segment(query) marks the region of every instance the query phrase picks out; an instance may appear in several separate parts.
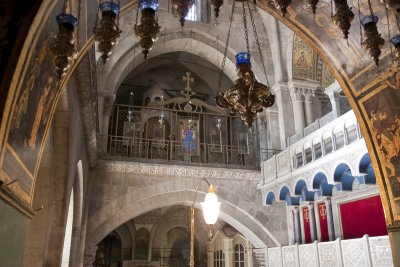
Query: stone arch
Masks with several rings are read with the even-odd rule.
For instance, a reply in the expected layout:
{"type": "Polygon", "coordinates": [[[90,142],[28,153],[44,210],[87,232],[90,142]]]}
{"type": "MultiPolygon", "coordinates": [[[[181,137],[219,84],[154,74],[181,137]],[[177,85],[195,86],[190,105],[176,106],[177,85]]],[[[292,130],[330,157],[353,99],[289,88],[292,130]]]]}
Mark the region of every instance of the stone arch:
{"type": "MultiPolygon", "coordinates": [[[[130,203],[126,203],[120,208],[120,212],[116,215],[112,215],[105,211],[106,207],[101,212],[97,212],[90,217],[91,226],[87,233],[87,239],[86,243],[88,248],[94,247],[106,235],[121,224],[127,221],[133,217],[136,217],[149,211],[162,207],[166,207],[178,205],[191,205],[194,198],[195,192],[191,190],[184,190],[180,191],[174,191],[149,197],[130,203]]],[[[245,211],[233,204],[228,202],[223,199],[219,198],[219,200],[222,204],[219,218],[225,221],[242,233],[255,247],[264,247],[268,245],[275,246],[280,244],[278,240],[272,235],[264,225],[245,211]]],[[[198,192],[198,198],[203,198],[206,194],[203,192],[198,192]]],[[[199,202],[194,206],[198,209],[201,209],[199,202]]]]}
{"type": "Polygon", "coordinates": [[[291,196],[289,188],[286,186],[284,186],[280,189],[279,194],[279,200],[282,201],[286,201],[286,204],[289,205],[299,205],[300,199],[300,197],[293,197],[291,196]]]}
{"type": "Polygon", "coordinates": [[[369,154],[367,153],[360,159],[359,163],[358,168],[360,174],[363,174],[365,184],[376,184],[376,179],[374,171],[369,154]]]}
{"type": "Polygon", "coordinates": [[[114,230],[119,236],[121,241],[121,245],[122,253],[121,258],[122,256],[122,260],[132,260],[133,241],[132,238],[131,233],[127,225],[125,223],[114,230]]]}
{"type": "Polygon", "coordinates": [[[296,183],[295,187],[294,188],[294,195],[299,196],[301,201],[313,201],[314,199],[315,192],[313,191],[309,191],[307,185],[307,184],[303,179],[299,179],[296,183]]]}
{"type": "Polygon", "coordinates": [[[266,205],[272,205],[275,200],[275,196],[274,192],[271,191],[269,192],[268,193],[265,199],[266,199],[265,202],[266,205]]]}
{"type": "Polygon", "coordinates": [[[313,189],[319,190],[317,192],[317,193],[323,196],[332,196],[332,193],[333,185],[328,183],[328,180],[326,174],[322,172],[319,172],[315,174],[313,180],[313,189]]]}
{"type": "MultiPolygon", "coordinates": [[[[389,57],[384,57],[380,68],[372,70],[368,66],[372,60],[365,60],[356,53],[356,59],[360,59],[358,69],[353,69],[346,64],[350,62],[337,45],[344,42],[344,40],[335,41],[335,36],[329,36],[329,32],[325,31],[324,27],[319,28],[310,22],[309,15],[297,12],[303,2],[292,3],[287,17],[283,18],[278,12],[265,2],[257,2],[258,7],[275,16],[311,44],[320,54],[334,71],[334,75],[342,86],[351,106],[356,112],[361,128],[369,149],[371,160],[375,168],[387,216],[387,224],[392,224],[394,220],[400,220],[400,210],[396,209],[397,200],[392,198],[394,192],[389,181],[399,184],[395,179],[399,172],[398,167],[393,166],[393,161],[398,162],[399,156],[388,155],[379,145],[378,137],[382,134],[373,125],[375,119],[373,114],[385,110],[380,106],[376,108],[365,107],[365,101],[372,99],[376,100],[388,98],[394,92],[390,85],[383,85],[379,92],[372,92],[376,86],[382,86],[381,82],[377,81],[376,76],[381,74],[390,63],[389,57]],[[363,84],[358,81],[364,78],[363,84]],[[362,89],[362,93],[355,90],[362,89]]],[[[24,77],[24,73],[29,66],[28,62],[40,38],[36,38],[42,33],[42,27],[49,19],[46,14],[50,15],[56,5],[55,1],[45,0],[32,24],[32,36],[27,37],[23,50],[28,52],[21,55],[14,76],[19,78],[12,81],[4,114],[11,114],[18,102],[19,85],[24,77]]],[[[12,118],[2,120],[2,140],[2,150],[7,142],[7,137],[11,126],[12,118]]],[[[66,83],[80,61],[76,60],[62,84],[66,83]]],[[[36,157],[33,152],[29,159],[40,162],[42,156],[36,157]]],[[[398,109],[396,105],[390,115],[397,114],[398,109]]],[[[46,130],[50,125],[52,114],[46,125],[46,130]]],[[[394,98],[392,103],[399,104],[398,98],[394,98]]],[[[353,30],[350,37],[350,43],[355,35],[353,30]]],[[[358,47],[356,43],[354,51],[358,52],[358,47]]],[[[53,104],[57,102],[59,97],[55,97],[53,104]]],[[[91,44],[87,44],[84,49],[88,49],[91,44]]],[[[374,1],[375,5],[379,5],[379,1],[374,1]]],[[[32,180],[36,179],[36,172],[32,180]]],[[[43,146],[44,142],[37,145],[43,146]]]]}
{"type": "Polygon", "coordinates": [[[333,176],[334,182],[338,182],[341,183],[341,188],[342,190],[351,191],[353,188],[353,183],[355,178],[353,177],[352,172],[349,166],[350,165],[348,165],[344,163],[341,163],[336,166],[333,176]]]}

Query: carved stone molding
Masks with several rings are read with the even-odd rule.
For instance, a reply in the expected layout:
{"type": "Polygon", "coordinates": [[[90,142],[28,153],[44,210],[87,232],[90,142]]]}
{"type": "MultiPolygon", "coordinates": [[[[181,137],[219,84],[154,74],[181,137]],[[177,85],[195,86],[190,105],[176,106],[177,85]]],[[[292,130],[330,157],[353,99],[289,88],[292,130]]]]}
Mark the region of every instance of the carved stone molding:
{"type": "Polygon", "coordinates": [[[8,204],[16,209],[25,216],[29,218],[27,219],[32,219],[35,214],[35,212],[27,203],[22,200],[5,184],[1,181],[0,182],[0,198],[2,199],[8,204]]]}
{"type": "Polygon", "coordinates": [[[119,172],[135,174],[148,175],[174,176],[177,177],[194,177],[222,179],[252,180],[261,180],[261,172],[256,171],[237,169],[213,168],[205,167],[178,166],[174,165],[158,164],[145,163],[131,162],[115,161],[99,160],[98,163],[99,169],[110,172],[119,172]]]}

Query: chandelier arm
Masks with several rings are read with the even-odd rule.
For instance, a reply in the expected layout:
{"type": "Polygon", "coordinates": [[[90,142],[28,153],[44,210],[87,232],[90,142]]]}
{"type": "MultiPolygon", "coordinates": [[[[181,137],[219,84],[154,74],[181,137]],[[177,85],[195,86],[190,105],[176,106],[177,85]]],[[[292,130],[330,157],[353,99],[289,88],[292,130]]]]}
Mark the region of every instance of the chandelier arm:
{"type": "Polygon", "coordinates": [[[228,47],[230,36],[231,29],[233,18],[235,7],[235,1],[233,1],[232,6],[230,22],[229,27],[226,43],[224,51],[224,54],[223,59],[221,64],[219,80],[218,81],[218,85],[217,92],[219,92],[221,90],[222,78],[225,65],[227,55],[228,47]]]}
{"type": "Polygon", "coordinates": [[[249,10],[250,17],[253,29],[254,36],[256,41],[258,51],[260,55],[260,59],[262,64],[263,69],[267,84],[268,87],[270,87],[270,86],[269,82],[265,65],[262,52],[261,49],[259,40],[254,20],[253,13],[250,7],[249,1],[247,1],[247,5],[249,10]]]}
{"type": "Polygon", "coordinates": [[[245,6],[245,2],[242,2],[243,14],[243,22],[245,37],[245,39],[247,51],[250,55],[250,53],[249,41],[248,34],[247,19],[246,15],[245,6]]]}
{"type": "MultiPolygon", "coordinates": [[[[80,23],[79,24],[78,22],[76,33],[76,50],[78,53],[79,49],[79,37],[80,27],[80,23]]],[[[78,3],[78,21],[80,22],[81,8],[81,0],[79,0],[78,3]]]]}

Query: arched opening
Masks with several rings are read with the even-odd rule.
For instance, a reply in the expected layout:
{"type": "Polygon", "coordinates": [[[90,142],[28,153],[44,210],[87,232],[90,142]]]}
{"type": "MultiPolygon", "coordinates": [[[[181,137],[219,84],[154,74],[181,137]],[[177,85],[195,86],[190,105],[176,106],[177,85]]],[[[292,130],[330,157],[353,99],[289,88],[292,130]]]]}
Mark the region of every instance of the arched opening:
{"type": "Polygon", "coordinates": [[[122,267],[122,257],[121,259],[122,251],[122,246],[120,238],[116,232],[112,232],[103,239],[97,246],[97,250],[95,259],[94,264],[95,267],[109,267],[111,266],[122,267]]]}

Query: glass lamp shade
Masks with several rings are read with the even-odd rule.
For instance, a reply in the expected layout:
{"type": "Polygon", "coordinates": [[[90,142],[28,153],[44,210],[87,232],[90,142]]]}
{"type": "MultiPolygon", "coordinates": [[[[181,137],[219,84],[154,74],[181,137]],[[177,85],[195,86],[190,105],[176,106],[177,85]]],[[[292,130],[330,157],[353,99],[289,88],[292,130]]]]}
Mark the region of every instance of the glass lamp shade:
{"type": "Polygon", "coordinates": [[[61,13],[56,16],[56,20],[60,27],[64,26],[63,27],[71,29],[75,28],[78,24],[78,19],[72,15],[70,14],[65,13],[61,13]]]}
{"type": "Polygon", "coordinates": [[[369,15],[371,16],[366,16],[361,19],[361,23],[364,27],[371,23],[376,24],[378,22],[379,18],[377,16],[369,15]]]}
{"type": "Polygon", "coordinates": [[[202,205],[204,219],[207,224],[214,224],[217,220],[219,215],[220,207],[221,203],[219,202],[218,201],[217,195],[213,192],[209,192],[206,196],[204,202],[199,203],[202,205]]]}
{"type": "Polygon", "coordinates": [[[400,35],[397,35],[391,38],[391,42],[395,47],[396,48],[400,47],[400,35]]]}
{"type": "Polygon", "coordinates": [[[117,3],[111,2],[104,2],[100,4],[100,10],[103,12],[111,12],[115,14],[116,15],[118,15],[120,11],[120,7],[117,3]]]}
{"type": "Polygon", "coordinates": [[[158,0],[142,0],[140,1],[139,2],[139,8],[142,12],[145,9],[151,9],[155,11],[157,11],[159,7],[159,5],[158,0]]]}
{"type": "Polygon", "coordinates": [[[236,63],[237,65],[244,64],[251,64],[250,59],[250,54],[247,52],[240,52],[235,56],[236,58],[236,63]]]}

